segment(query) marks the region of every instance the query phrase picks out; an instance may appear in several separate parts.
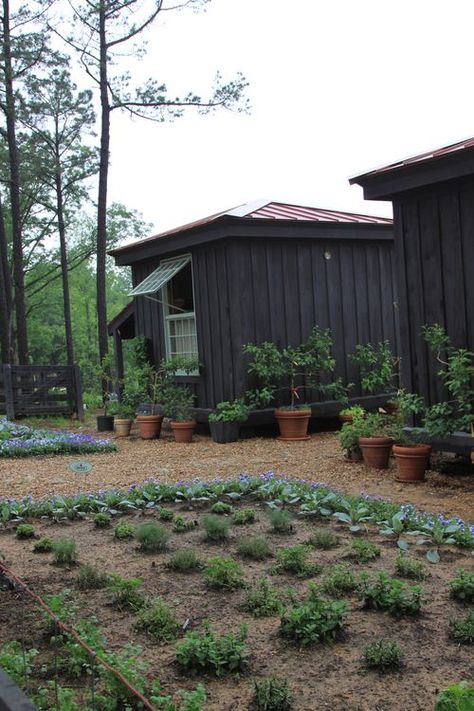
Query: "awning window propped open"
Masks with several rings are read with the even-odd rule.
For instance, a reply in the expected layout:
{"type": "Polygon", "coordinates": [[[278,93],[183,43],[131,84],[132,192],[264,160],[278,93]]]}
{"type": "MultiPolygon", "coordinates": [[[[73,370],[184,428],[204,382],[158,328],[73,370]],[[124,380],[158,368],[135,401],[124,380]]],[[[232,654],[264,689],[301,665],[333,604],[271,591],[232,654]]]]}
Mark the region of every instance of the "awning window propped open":
{"type": "Polygon", "coordinates": [[[129,296],[143,296],[149,294],[156,293],[164,286],[180,271],[191,261],[191,255],[184,256],[162,262],[158,268],[149,275],[129,293],[129,296]]]}

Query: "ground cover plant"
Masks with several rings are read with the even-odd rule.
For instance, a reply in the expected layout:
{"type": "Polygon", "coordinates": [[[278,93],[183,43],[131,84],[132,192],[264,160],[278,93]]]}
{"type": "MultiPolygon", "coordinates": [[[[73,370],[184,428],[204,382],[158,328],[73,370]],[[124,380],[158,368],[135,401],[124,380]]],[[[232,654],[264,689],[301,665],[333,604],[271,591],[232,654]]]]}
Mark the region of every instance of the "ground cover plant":
{"type": "Polygon", "coordinates": [[[176,661],[183,670],[192,673],[204,671],[220,676],[226,673],[244,671],[248,663],[249,653],[246,643],[248,632],[246,625],[241,625],[238,633],[230,632],[220,635],[215,633],[208,622],[204,622],[204,632],[191,632],[187,634],[182,642],[178,643],[176,650],[176,661]]]}
{"type": "Polygon", "coordinates": [[[138,526],[135,532],[135,537],[139,544],[140,550],[147,553],[161,552],[166,550],[169,537],[169,533],[167,529],[153,521],[149,521],[138,526]]]}
{"type": "Polygon", "coordinates": [[[215,556],[209,559],[204,569],[204,578],[207,586],[211,588],[231,590],[243,587],[245,586],[245,580],[243,570],[239,564],[230,557],[215,556]]]}
{"type": "Polygon", "coordinates": [[[271,549],[269,544],[265,537],[261,536],[249,536],[239,539],[237,546],[237,550],[240,555],[245,558],[250,558],[256,560],[263,560],[272,555],[271,549]]]}
{"type": "Polygon", "coordinates": [[[404,656],[402,651],[397,643],[389,640],[380,639],[367,645],[363,651],[363,663],[366,668],[371,669],[375,669],[382,672],[397,670],[402,666],[404,660],[404,656]]]}
{"type": "Polygon", "coordinates": [[[320,597],[314,584],[310,584],[307,594],[302,601],[294,600],[293,605],[286,610],[281,617],[280,634],[303,646],[312,645],[318,643],[332,642],[340,636],[344,627],[344,621],[347,611],[347,606],[345,602],[337,601],[329,601],[320,597]]]}
{"type": "Polygon", "coordinates": [[[257,711],[287,711],[292,708],[292,697],[289,690],[287,680],[273,676],[260,682],[256,681],[254,685],[254,704],[257,711]]]}
{"type": "Polygon", "coordinates": [[[285,548],[281,548],[276,551],[276,563],[272,570],[273,574],[289,573],[301,577],[310,577],[319,574],[323,567],[317,563],[313,563],[307,560],[312,551],[310,546],[300,544],[295,546],[285,548]]]}

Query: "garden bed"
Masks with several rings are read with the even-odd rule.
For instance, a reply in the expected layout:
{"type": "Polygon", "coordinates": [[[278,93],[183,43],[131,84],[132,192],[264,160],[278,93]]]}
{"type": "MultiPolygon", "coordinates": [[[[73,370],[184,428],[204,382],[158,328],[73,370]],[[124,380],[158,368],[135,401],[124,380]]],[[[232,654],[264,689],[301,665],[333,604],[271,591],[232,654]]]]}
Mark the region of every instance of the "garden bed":
{"type": "Polygon", "coordinates": [[[72,432],[68,430],[56,430],[31,427],[27,425],[14,423],[4,418],[0,418],[0,458],[27,458],[36,456],[67,454],[81,455],[99,452],[108,452],[117,450],[114,442],[107,439],[100,439],[87,432],[72,432]]]}
{"type": "MultiPolygon", "coordinates": [[[[291,515],[291,529],[285,533],[274,533],[268,518],[268,504],[250,493],[237,503],[222,492],[221,500],[239,509],[250,506],[256,510],[256,522],[243,525],[231,524],[227,541],[212,544],[203,540],[203,517],[213,501],[165,502],[163,506],[199,524],[183,534],[175,532],[173,521],[162,521],[156,508],[112,520],[112,527],[97,529],[90,513],[87,520],[56,524],[42,520],[32,520],[37,536],[74,539],[78,552],[78,563],[66,569],[52,565],[52,554],[33,554],[34,540],[18,540],[11,524],[0,534],[0,548],[5,562],[43,598],[68,589],[77,607],[76,620],[93,614],[105,636],[107,649],[117,652],[129,642],[143,646],[140,658],[148,664],[147,678],[159,677],[163,693],[174,695],[178,689],[194,689],[199,682],[204,683],[208,701],[203,707],[212,711],[249,708],[254,682],[274,674],[287,678],[296,711],[321,709],[361,711],[427,711],[433,707],[438,691],[462,678],[474,679],[472,646],[459,645],[448,637],[449,618],[464,616],[470,607],[450,596],[450,584],[460,567],[474,573],[474,559],[468,549],[450,545],[440,547],[441,561],[433,566],[425,560],[423,547],[411,546],[410,553],[423,563],[428,575],[421,583],[424,601],[420,616],[396,617],[384,611],[366,610],[355,591],[342,595],[348,607],[343,634],[335,643],[305,647],[280,636],[280,613],[267,618],[256,618],[241,609],[249,588],[262,576],[268,577],[288,609],[291,605],[287,590],[291,586],[297,599],[304,598],[310,582],[321,583],[336,563],[345,562],[358,581],[363,570],[373,577],[381,570],[394,577],[398,548],[391,538],[380,534],[380,527],[362,522],[359,531],[351,535],[348,525],[333,518],[306,517],[299,514],[299,503],[285,505],[291,515]],[[178,631],[178,640],[159,644],[134,628],[136,614],[111,606],[111,593],[104,589],[81,591],[75,582],[81,566],[89,562],[103,572],[142,578],[141,588],[150,599],[159,596],[174,610],[180,625],[192,631],[202,631],[205,618],[218,633],[237,632],[241,623],[248,624],[249,667],[239,676],[228,674],[217,680],[210,674],[184,674],[176,662],[175,647],[185,633],[178,631]],[[203,563],[216,556],[231,556],[242,568],[246,587],[225,591],[208,588],[203,572],[177,573],[165,567],[173,553],[182,548],[195,550],[203,563]],[[338,545],[328,550],[310,547],[307,562],[323,566],[320,573],[303,578],[284,572],[272,575],[278,549],[307,543],[316,529],[330,530],[339,537],[338,545]],[[158,521],[170,533],[166,551],[146,554],[138,550],[136,540],[116,540],[112,529],[117,521],[126,521],[136,526],[143,522],[158,521]],[[384,675],[364,669],[360,658],[366,645],[381,637],[397,642],[406,657],[402,669],[384,675]],[[243,558],[238,552],[239,538],[258,535],[265,537],[273,555],[261,561],[243,558]],[[377,546],[381,554],[366,563],[348,557],[354,540],[365,537],[377,546]]],[[[37,608],[18,590],[4,590],[0,599],[0,627],[3,641],[23,638],[26,646],[39,649],[37,664],[52,664],[52,655],[44,634],[44,621],[37,608]]],[[[60,672],[61,685],[78,688],[78,694],[88,698],[90,683],[86,677],[72,680],[60,672]]],[[[45,672],[29,676],[30,691],[45,684],[45,672]]],[[[379,520],[394,510],[377,502],[370,504],[379,520]]],[[[284,495],[283,490],[269,481],[268,498],[284,495]]],[[[232,513],[219,518],[232,522],[232,513]]]]}

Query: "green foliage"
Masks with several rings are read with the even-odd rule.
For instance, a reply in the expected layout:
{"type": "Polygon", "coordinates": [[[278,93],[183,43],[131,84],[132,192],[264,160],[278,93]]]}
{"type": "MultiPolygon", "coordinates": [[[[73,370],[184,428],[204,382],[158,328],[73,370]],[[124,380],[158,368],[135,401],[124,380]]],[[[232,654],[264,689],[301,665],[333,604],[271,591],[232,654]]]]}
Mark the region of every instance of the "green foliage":
{"type": "Polygon", "coordinates": [[[400,551],[397,556],[396,561],[396,573],[402,577],[417,580],[422,580],[427,577],[428,573],[422,562],[417,560],[417,559],[407,555],[400,551]]]}
{"type": "Polygon", "coordinates": [[[173,530],[178,533],[182,533],[190,531],[194,529],[197,525],[197,521],[193,519],[188,518],[181,514],[177,514],[174,518],[173,530]]]}
{"type": "Polygon", "coordinates": [[[245,403],[244,398],[238,398],[231,401],[224,401],[217,403],[216,412],[211,413],[209,416],[209,422],[242,422],[246,421],[251,411],[251,407],[245,403]]]}
{"type": "MultiPolygon", "coordinates": [[[[63,643],[63,651],[62,658],[64,667],[67,674],[74,677],[79,677],[86,673],[90,673],[92,665],[90,654],[73,638],[64,634],[63,643]]],[[[105,640],[99,628],[97,627],[95,618],[81,620],[75,625],[75,629],[82,640],[98,654],[104,653],[105,640]]]]}
{"type": "MultiPolygon", "coordinates": [[[[76,616],[77,606],[75,602],[71,598],[71,592],[68,588],[59,593],[45,598],[46,603],[57,620],[67,624],[71,624],[76,616]]],[[[46,635],[50,637],[54,635],[57,636],[61,634],[54,621],[45,611],[44,618],[46,625],[46,635]]]]}
{"type": "Polygon", "coordinates": [[[287,609],[281,617],[280,634],[291,639],[301,645],[306,646],[318,643],[332,642],[339,637],[344,627],[344,619],[347,609],[346,603],[341,601],[327,601],[318,596],[316,586],[310,585],[306,599],[300,602],[295,602],[293,606],[287,609]]]}
{"type": "Polygon", "coordinates": [[[211,506],[211,513],[220,515],[231,514],[233,511],[233,507],[229,504],[224,502],[218,501],[211,506]]]}
{"type": "Polygon", "coordinates": [[[38,651],[32,648],[23,650],[22,642],[16,641],[8,641],[0,645],[0,668],[18,685],[23,686],[25,681],[25,677],[30,675],[32,671],[32,663],[38,651]]]}
{"type": "Polygon", "coordinates": [[[361,382],[363,389],[371,393],[381,393],[390,391],[397,388],[398,380],[398,359],[393,355],[388,340],[375,344],[356,345],[356,350],[354,354],[349,355],[349,359],[354,363],[359,366],[360,372],[361,382]]]}
{"type": "Polygon", "coordinates": [[[176,357],[170,359],[161,361],[158,373],[158,396],[164,415],[174,421],[188,421],[192,419],[192,410],[194,403],[194,395],[188,386],[176,383],[175,378],[177,374],[194,374],[199,368],[199,361],[195,358],[176,357]]]}
{"type": "Polygon", "coordinates": [[[167,604],[159,597],[153,600],[149,606],[143,607],[139,612],[134,627],[137,631],[144,631],[158,642],[168,642],[177,638],[180,626],[174,614],[167,604]]]}
{"type": "Polygon", "coordinates": [[[462,569],[458,569],[456,576],[450,583],[451,595],[455,598],[461,601],[470,603],[474,602],[474,572],[469,572],[462,569]]]}
{"type": "Polygon", "coordinates": [[[160,507],[158,511],[159,518],[163,521],[172,521],[174,517],[174,513],[172,509],[164,507],[160,507]]]}
{"type": "Polygon", "coordinates": [[[193,572],[201,568],[202,564],[195,550],[186,548],[187,549],[181,549],[175,552],[169,559],[166,564],[166,567],[177,572],[184,573],[193,572]]]}
{"type": "Polygon", "coordinates": [[[97,528],[106,528],[110,526],[111,520],[111,515],[104,512],[98,512],[94,517],[94,523],[97,528]]]}
{"type": "Polygon", "coordinates": [[[237,546],[237,550],[240,555],[244,557],[256,560],[263,560],[272,555],[270,547],[266,539],[262,536],[252,536],[250,537],[246,537],[239,539],[237,546]]]}
{"type": "Polygon", "coordinates": [[[350,593],[357,589],[357,581],[349,565],[345,563],[338,563],[329,570],[322,581],[320,585],[321,590],[329,596],[338,598],[343,597],[346,593],[350,593]]]}
{"type": "Polygon", "coordinates": [[[282,548],[277,550],[276,555],[277,562],[272,571],[275,574],[289,573],[301,577],[311,577],[320,573],[323,567],[320,564],[308,562],[308,558],[312,551],[310,546],[301,544],[292,547],[282,548]]]}
{"type": "Polygon", "coordinates": [[[168,540],[170,535],[166,528],[152,521],[141,524],[141,525],[137,527],[135,534],[136,539],[140,545],[140,550],[147,553],[158,552],[162,552],[166,550],[168,540]]]}
{"type": "Polygon", "coordinates": [[[276,676],[272,676],[259,682],[257,681],[254,682],[254,695],[253,700],[254,706],[257,711],[287,711],[292,708],[292,699],[286,679],[280,678],[276,676]]]}
{"type": "Polygon", "coordinates": [[[363,418],[366,413],[365,408],[360,405],[352,405],[352,406],[342,409],[339,413],[340,416],[345,416],[355,418],[363,418]]]}
{"type": "Polygon", "coordinates": [[[135,535],[135,526],[127,521],[123,520],[117,523],[114,529],[114,536],[119,540],[132,539],[135,535]]]}
{"type": "Polygon", "coordinates": [[[57,540],[53,544],[53,559],[56,564],[60,566],[70,566],[76,563],[77,559],[77,550],[75,540],[62,538],[57,540]]]}
{"type": "Polygon", "coordinates": [[[256,509],[249,507],[240,509],[234,512],[232,520],[235,525],[242,525],[251,524],[255,522],[256,518],[256,509]]]}
{"type": "Polygon", "coordinates": [[[404,654],[396,642],[389,641],[389,640],[380,639],[367,645],[363,651],[363,663],[366,668],[371,669],[376,669],[382,672],[397,670],[402,666],[404,658],[404,654]]]}
{"type": "Polygon", "coordinates": [[[91,565],[87,564],[81,567],[76,578],[76,584],[78,588],[82,590],[99,589],[107,587],[110,579],[109,575],[91,565]]]}
{"type": "Polygon", "coordinates": [[[292,521],[292,516],[286,509],[282,509],[277,507],[273,507],[268,510],[268,515],[270,523],[276,533],[285,534],[289,533],[293,530],[292,521]]]}
{"type": "Polygon", "coordinates": [[[25,523],[22,523],[17,526],[16,530],[16,534],[17,538],[22,539],[27,539],[35,537],[35,530],[33,525],[25,523]]]}
{"type": "Polygon", "coordinates": [[[55,685],[54,681],[49,681],[47,688],[43,687],[38,689],[37,693],[32,697],[35,704],[40,711],[48,711],[52,708],[57,708],[61,711],[81,711],[83,707],[78,700],[75,690],[61,686],[60,684],[55,685]],[[56,704],[56,695],[58,704],[56,704]]]}
{"type": "Polygon", "coordinates": [[[242,609],[250,613],[256,618],[273,616],[281,613],[283,606],[278,591],[271,583],[268,578],[263,577],[256,582],[255,586],[250,589],[243,604],[242,609]]]}
{"type": "Polygon", "coordinates": [[[339,545],[339,540],[338,536],[328,529],[319,528],[321,529],[314,529],[312,532],[308,541],[308,545],[318,549],[329,549],[339,545]]]}
{"type": "Polygon", "coordinates": [[[230,672],[240,672],[245,670],[248,664],[249,653],[246,644],[248,631],[247,626],[241,625],[238,635],[231,632],[219,635],[212,630],[209,624],[204,622],[204,633],[194,631],[187,633],[184,639],[176,646],[176,661],[185,672],[200,673],[206,672],[211,673],[218,677],[230,672]]]}
{"type": "Polygon", "coordinates": [[[465,681],[460,681],[459,683],[451,685],[438,696],[434,711],[471,711],[474,707],[474,686],[465,681]]]}
{"type": "Polygon", "coordinates": [[[380,556],[380,548],[375,544],[363,538],[356,538],[351,541],[348,556],[362,562],[368,562],[380,556]]]}
{"type": "Polygon", "coordinates": [[[370,580],[368,574],[364,573],[361,574],[358,589],[358,593],[360,598],[363,602],[365,608],[369,608],[385,610],[394,616],[398,617],[405,616],[416,616],[420,613],[423,601],[422,594],[422,590],[420,586],[408,586],[405,582],[395,578],[391,578],[384,572],[379,572],[375,580],[370,580]]]}
{"type": "Polygon", "coordinates": [[[364,419],[355,417],[352,422],[344,422],[338,435],[341,448],[344,450],[347,457],[352,457],[361,453],[359,442],[359,438],[366,436],[367,426],[364,419]]]}
{"type": "Polygon", "coordinates": [[[226,519],[222,518],[218,515],[214,514],[207,514],[202,517],[202,523],[205,533],[206,540],[217,543],[227,540],[230,526],[230,522],[226,519]]]}
{"type": "Polygon", "coordinates": [[[128,610],[134,612],[141,610],[147,603],[146,598],[142,590],[139,589],[143,581],[139,578],[126,579],[119,575],[113,573],[108,586],[108,590],[113,594],[112,603],[120,610],[128,610]]]}
{"type": "Polygon", "coordinates": [[[53,548],[53,540],[48,537],[42,537],[34,544],[33,549],[33,553],[44,553],[51,552],[53,548]]]}
{"type": "Polygon", "coordinates": [[[463,618],[451,619],[449,623],[449,633],[452,639],[459,644],[474,645],[474,611],[470,610],[463,618]]]}
{"type": "Polygon", "coordinates": [[[238,563],[231,558],[227,557],[215,556],[208,560],[204,569],[204,578],[207,586],[214,589],[226,589],[228,590],[240,588],[245,586],[245,581],[242,568],[238,563]]]}

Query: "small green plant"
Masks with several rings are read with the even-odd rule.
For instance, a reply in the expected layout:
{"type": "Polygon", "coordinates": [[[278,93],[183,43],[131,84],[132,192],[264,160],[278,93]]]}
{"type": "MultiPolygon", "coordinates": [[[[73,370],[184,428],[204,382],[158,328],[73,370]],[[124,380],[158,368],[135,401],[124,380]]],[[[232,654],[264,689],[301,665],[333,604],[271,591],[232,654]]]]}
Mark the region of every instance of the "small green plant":
{"type": "Polygon", "coordinates": [[[449,623],[449,633],[451,638],[459,644],[463,644],[470,645],[474,644],[474,610],[470,610],[463,618],[451,619],[449,623]]]}
{"type": "MultiPolygon", "coordinates": [[[[81,676],[85,673],[90,673],[93,664],[89,652],[82,647],[73,637],[64,636],[63,640],[64,648],[64,655],[62,655],[62,664],[65,670],[68,675],[77,678],[81,676]]],[[[97,621],[95,618],[79,620],[75,626],[75,629],[83,641],[98,654],[102,654],[105,646],[105,640],[101,631],[97,626],[97,621]]]]}
{"type": "Polygon", "coordinates": [[[369,669],[375,669],[384,672],[397,670],[403,665],[404,656],[402,651],[396,642],[389,641],[389,640],[380,639],[367,645],[363,651],[363,665],[369,669]]]}
{"type": "Polygon", "coordinates": [[[402,577],[421,581],[426,578],[428,574],[426,568],[421,561],[419,561],[415,558],[407,555],[400,551],[397,556],[396,561],[396,573],[402,577]]]}
{"type": "Polygon", "coordinates": [[[267,578],[260,578],[257,582],[254,587],[250,589],[243,604],[242,609],[258,618],[263,617],[269,617],[282,613],[283,605],[277,590],[267,578]]]}
{"type": "Polygon", "coordinates": [[[107,587],[110,579],[108,574],[101,571],[91,565],[87,564],[81,567],[76,578],[76,584],[78,588],[82,590],[99,589],[107,587]]]}
{"type": "Polygon", "coordinates": [[[53,540],[48,537],[42,537],[34,544],[33,549],[33,553],[44,553],[51,552],[53,548],[53,540]]]}
{"type": "Polygon", "coordinates": [[[195,550],[193,549],[180,549],[173,554],[166,563],[166,567],[176,572],[184,573],[193,572],[202,568],[202,564],[195,550]]]}
{"type": "Polygon", "coordinates": [[[245,403],[244,398],[237,398],[232,401],[224,401],[217,403],[216,412],[210,413],[209,418],[209,422],[242,422],[246,421],[251,411],[251,407],[245,403]]]}
{"type": "Polygon", "coordinates": [[[98,512],[94,517],[94,523],[97,528],[105,528],[109,527],[112,519],[111,515],[104,512],[98,512]]]}
{"type": "Polygon", "coordinates": [[[308,562],[308,558],[312,551],[310,546],[301,544],[291,547],[278,549],[276,553],[277,562],[272,571],[275,574],[289,573],[301,577],[309,577],[317,575],[321,572],[322,568],[320,564],[308,562]]]}
{"type": "Polygon", "coordinates": [[[254,695],[253,700],[254,706],[257,711],[289,711],[292,707],[292,699],[286,679],[275,676],[269,678],[254,682],[254,695]]]}
{"type": "Polygon", "coordinates": [[[230,514],[233,512],[233,508],[230,504],[220,501],[218,501],[212,505],[211,509],[211,513],[221,515],[230,514]]]}
{"type": "Polygon", "coordinates": [[[266,539],[262,536],[252,536],[239,539],[237,546],[237,550],[240,555],[246,558],[250,558],[256,560],[263,560],[272,555],[270,547],[266,539]]]}
{"type": "Polygon", "coordinates": [[[420,613],[423,601],[422,596],[422,590],[420,586],[408,586],[405,582],[395,578],[390,578],[385,572],[379,572],[375,580],[370,580],[367,573],[361,573],[358,589],[358,593],[363,602],[365,608],[369,608],[386,610],[395,616],[415,616],[420,613]]]}
{"type": "Polygon", "coordinates": [[[471,711],[474,707],[474,686],[465,681],[461,681],[450,686],[438,696],[434,711],[471,711]]]}
{"type": "MultiPolygon", "coordinates": [[[[77,609],[77,605],[71,598],[71,592],[68,588],[59,593],[48,597],[44,600],[57,620],[65,623],[70,624],[75,620],[77,609]]],[[[55,621],[46,611],[43,616],[46,624],[46,636],[51,637],[61,635],[55,621]]]]}
{"type": "Polygon", "coordinates": [[[398,358],[392,353],[389,341],[383,341],[374,345],[370,343],[362,345],[357,345],[355,353],[349,355],[349,359],[354,363],[360,367],[360,371],[361,383],[364,390],[371,393],[386,393],[397,388],[398,380],[398,358]]]}
{"type": "Polygon", "coordinates": [[[168,540],[170,535],[166,528],[152,521],[141,524],[141,525],[136,528],[135,536],[142,552],[150,553],[155,552],[162,552],[166,550],[168,540]]]}
{"type": "Polygon", "coordinates": [[[112,603],[120,610],[129,610],[136,613],[146,605],[146,598],[142,590],[139,589],[143,581],[141,578],[135,578],[127,579],[117,574],[113,574],[109,583],[108,590],[113,594],[112,603]]]}
{"type": "Polygon", "coordinates": [[[339,540],[338,536],[331,531],[327,529],[322,528],[313,530],[310,537],[308,541],[308,545],[318,549],[324,549],[324,550],[332,548],[339,544],[339,540]]]}
{"type": "Polygon", "coordinates": [[[135,535],[135,526],[127,521],[123,520],[117,523],[114,529],[114,536],[119,540],[124,540],[133,538],[135,535]]]}
{"type": "Polygon", "coordinates": [[[158,512],[159,516],[159,518],[163,521],[172,521],[174,517],[174,513],[172,509],[164,507],[161,507],[158,512]]]}
{"type": "Polygon", "coordinates": [[[251,524],[255,522],[256,518],[256,509],[249,507],[248,508],[238,509],[233,515],[232,522],[237,525],[242,525],[251,524]]]}
{"type": "Polygon", "coordinates": [[[362,418],[366,413],[365,408],[360,405],[353,405],[343,409],[338,414],[343,417],[358,418],[362,418]]]}
{"type": "Polygon", "coordinates": [[[208,560],[204,570],[204,578],[207,586],[216,589],[226,589],[228,590],[240,588],[245,586],[245,580],[241,566],[230,557],[216,556],[208,560]]]}
{"type": "Polygon", "coordinates": [[[70,566],[76,563],[77,559],[77,548],[74,540],[62,538],[55,541],[53,545],[53,558],[55,563],[60,566],[70,566]]]}
{"type": "Polygon", "coordinates": [[[450,582],[451,595],[458,600],[470,603],[474,602],[474,572],[468,572],[460,568],[457,572],[456,577],[450,582]]]}
{"type": "Polygon", "coordinates": [[[35,530],[33,525],[25,523],[22,523],[17,526],[16,530],[16,534],[17,538],[22,539],[27,539],[35,537],[35,530]]]}
{"type": "Polygon", "coordinates": [[[291,639],[301,645],[306,646],[318,643],[332,642],[340,636],[344,627],[344,619],[347,609],[346,603],[342,601],[327,601],[318,596],[315,584],[310,584],[306,600],[299,602],[295,601],[292,607],[288,608],[281,617],[280,634],[291,639]]]}
{"type": "Polygon", "coordinates": [[[213,542],[221,542],[227,540],[230,526],[230,521],[215,514],[207,514],[202,517],[202,522],[205,533],[206,540],[213,542]]]}
{"type": "Polygon", "coordinates": [[[381,552],[379,547],[370,541],[363,538],[356,538],[351,541],[350,548],[347,555],[352,558],[364,563],[379,557],[381,552]]]}
{"type": "Polygon", "coordinates": [[[162,598],[156,598],[151,602],[150,606],[144,607],[139,611],[134,625],[134,629],[145,632],[159,642],[168,642],[174,640],[178,635],[180,626],[173,612],[162,598]]]}
{"type": "Polygon", "coordinates": [[[34,658],[39,652],[35,649],[24,650],[20,641],[9,641],[0,645],[0,667],[17,685],[23,685],[26,676],[32,673],[32,662],[34,658]]]}
{"type": "Polygon", "coordinates": [[[188,518],[180,514],[177,514],[174,519],[173,530],[178,533],[182,533],[187,532],[193,530],[196,526],[198,522],[193,519],[188,518]]]}
{"type": "Polygon", "coordinates": [[[329,596],[338,598],[354,591],[357,589],[357,581],[350,567],[347,563],[340,563],[333,566],[328,572],[322,581],[320,586],[322,591],[329,596]]]}
{"type": "Polygon", "coordinates": [[[269,508],[268,515],[270,523],[273,528],[274,532],[281,534],[287,534],[293,530],[291,514],[285,509],[277,508],[269,508]]]}
{"type": "Polygon", "coordinates": [[[204,632],[194,631],[187,633],[185,637],[176,647],[176,661],[185,672],[197,673],[208,672],[218,677],[230,672],[240,672],[246,669],[248,662],[249,654],[246,644],[248,629],[246,625],[241,625],[238,634],[230,633],[219,635],[214,632],[207,621],[204,621],[204,632]]]}

